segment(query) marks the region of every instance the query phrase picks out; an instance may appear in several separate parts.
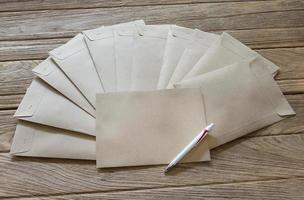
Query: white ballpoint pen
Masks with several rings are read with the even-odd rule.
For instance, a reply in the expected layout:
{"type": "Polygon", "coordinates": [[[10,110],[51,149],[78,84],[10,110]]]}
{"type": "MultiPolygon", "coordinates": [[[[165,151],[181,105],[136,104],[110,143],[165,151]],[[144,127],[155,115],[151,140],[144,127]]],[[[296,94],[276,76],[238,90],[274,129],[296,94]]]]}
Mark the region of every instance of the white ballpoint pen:
{"type": "Polygon", "coordinates": [[[204,139],[211,130],[214,125],[215,124],[211,123],[198,134],[183,150],[172,160],[165,170],[164,173],[168,172],[172,167],[173,167],[181,160],[195,147],[204,139]]]}

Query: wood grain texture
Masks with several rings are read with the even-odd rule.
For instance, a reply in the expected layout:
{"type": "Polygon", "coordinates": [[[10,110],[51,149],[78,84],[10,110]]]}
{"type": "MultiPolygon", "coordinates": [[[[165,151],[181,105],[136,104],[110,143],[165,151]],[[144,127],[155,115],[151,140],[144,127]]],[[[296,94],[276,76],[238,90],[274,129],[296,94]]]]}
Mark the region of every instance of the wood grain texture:
{"type": "Polygon", "coordinates": [[[109,25],[137,19],[144,19],[148,24],[167,23],[175,23],[179,25],[194,28],[198,28],[206,31],[255,29],[304,27],[304,2],[300,0],[280,0],[276,1],[264,1],[242,2],[199,4],[144,6],[129,7],[85,9],[61,10],[38,11],[8,12],[0,13],[1,26],[0,27],[0,40],[13,40],[46,38],[71,37],[83,30],[95,28],[102,25],[109,25]]]}
{"type": "MultiPolygon", "coordinates": [[[[260,49],[265,48],[272,48],[298,46],[304,46],[304,28],[285,28],[281,29],[258,29],[250,30],[226,31],[250,47],[255,49],[256,48],[260,49]]],[[[7,41],[0,41],[0,61],[7,61],[40,59],[44,59],[48,56],[48,52],[53,49],[60,46],[72,38],[57,38],[55,39],[47,39],[7,41]]]]}
{"type": "Polygon", "coordinates": [[[304,45],[304,27],[298,27],[296,28],[276,28],[266,29],[262,28],[260,29],[238,30],[224,30],[227,32],[238,39],[245,44],[249,46],[254,49],[270,48],[291,47],[303,47],[304,45]]]}
{"type": "Polygon", "coordinates": [[[292,94],[303,93],[304,89],[304,79],[300,79],[296,80],[279,80],[277,81],[280,88],[284,93],[285,94],[292,94]]]}
{"type": "Polygon", "coordinates": [[[15,110],[1,110],[0,113],[0,152],[5,152],[9,151],[16,126],[17,120],[13,118],[13,116],[15,112],[15,110]]]}
{"type": "Polygon", "coordinates": [[[12,41],[0,41],[0,53],[1,51],[0,61],[6,61],[25,60],[45,59],[48,55],[48,52],[53,49],[56,48],[65,43],[72,38],[61,38],[57,39],[30,40],[12,41]]]}
{"type": "Polygon", "coordinates": [[[155,199],[172,200],[170,199],[181,200],[187,199],[190,200],[216,200],[239,199],[254,200],[258,199],[277,200],[302,200],[304,195],[304,178],[292,178],[286,179],[265,181],[249,182],[244,182],[224,184],[208,185],[198,186],[176,187],[168,188],[150,189],[131,191],[112,192],[104,193],[73,194],[71,195],[60,195],[53,197],[42,197],[34,198],[36,197],[24,198],[29,200],[42,199],[42,200],[53,199],[58,199],[62,200],[71,199],[110,199],[112,200],[123,199],[127,197],[131,199],[143,199],[141,200],[155,199]]]}
{"type": "Polygon", "coordinates": [[[20,103],[24,95],[25,94],[18,94],[14,95],[4,95],[0,96],[0,110],[16,109],[20,103]]]}
{"type": "Polygon", "coordinates": [[[70,0],[34,0],[10,1],[0,0],[0,169],[0,198],[39,199],[190,199],[303,199],[304,185],[304,29],[304,1],[300,0],[190,0],[147,0],[143,1],[123,0],[108,1],[104,0],[70,0]],[[219,33],[225,30],[282,68],[276,78],[281,88],[298,115],[287,119],[212,150],[212,161],[207,163],[186,164],[180,165],[167,176],[162,174],[164,166],[147,166],[97,170],[93,161],[29,158],[12,158],[8,153],[17,122],[13,115],[27,88],[34,76],[30,70],[47,57],[48,51],[61,45],[82,30],[95,28],[101,25],[109,25],[142,18],[149,24],[166,23],[175,23],[179,25],[219,33]]]}
{"type": "Polygon", "coordinates": [[[262,135],[267,136],[285,134],[291,134],[304,133],[304,96],[303,94],[301,95],[286,95],[286,97],[288,101],[291,105],[297,114],[294,116],[283,120],[268,127],[264,128],[249,135],[247,137],[264,136],[262,135]]]}
{"type": "Polygon", "coordinates": [[[0,65],[0,92],[1,96],[7,95],[24,94],[27,88],[31,82],[34,76],[34,75],[31,70],[41,61],[33,60],[31,61],[21,61],[5,62],[1,62],[0,65]]]}
{"type": "Polygon", "coordinates": [[[266,136],[239,139],[215,149],[211,151],[213,160],[211,162],[180,165],[168,175],[163,175],[164,166],[137,167],[96,170],[95,162],[87,161],[78,161],[54,159],[22,158],[11,158],[7,153],[0,153],[0,197],[20,197],[42,195],[53,195],[88,192],[107,192],[123,190],[145,189],[165,187],[174,187],[178,186],[216,184],[246,181],[254,181],[304,176],[304,160],[303,156],[304,152],[303,144],[304,140],[304,134],[298,134],[296,135],[266,136]]]}
{"type": "Polygon", "coordinates": [[[304,48],[285,48],[280,49],[269,49],[257,50],[257,52],[261,54],[261,55],[270,60],[280,67],[280,69],[279,73],[276,77],[276,80],[280,80],[303,79],[304,77],[304,48]]]}
{"type": "MultiPolygon", "coordinates": [[[[205,3],[228,2],[237,2],[241,0],[147,0],[143,1],[121,0],[113,0],[115,1],[101,0],[80,1],[78,0],[44,0],[42,5],[40,0],[29,0],[25,2],[23,1],[12,1],[0,0],[0,11],[15,11],[38,10],[47,10],[70,9],[96,8],[123,7],[141,6],[152,5],[171,5],[182,4],[205,3]]],[[[256,1],[258,0],[245,0],[247,1],[256,1]]]]}

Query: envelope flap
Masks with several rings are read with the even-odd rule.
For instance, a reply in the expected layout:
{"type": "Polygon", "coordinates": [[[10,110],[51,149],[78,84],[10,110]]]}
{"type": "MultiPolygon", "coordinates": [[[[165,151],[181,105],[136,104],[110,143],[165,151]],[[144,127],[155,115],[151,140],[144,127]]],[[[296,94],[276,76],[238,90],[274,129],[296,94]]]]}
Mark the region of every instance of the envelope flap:
{"type": "Polygon", "coordinates": [[[195,31],[192,29],[184,27],[176,26],[172,26],[170,30],[170,34],[174,37],[185,39],[189,39],[188,40],[192,39],[195,34],[195,31]]]}
{"type": "Polygon", "coordinates": [[[55,59],[63,60],[76,53],[80,51],[84,48],[85,48],[82,44],[84,37],[82,34],[77,34],[75,37],[70,40],[65,44],[49,52],[49,56],[50,55],[55,59]]]}
{"type": "Polygon", "coordinates": [[[220,37],[219,35],[212,33],[205,32],[197,29],[193,30],[195,31],[195,35],[194,40],[195,40],[199,39],[200,41],[198,42],[206,43],[204,44],[210,45],[217,39],[220,37]]]}
{"type": "Polygon", "coordinates": [[[220,40],[222,45],[232,51],[236,54],[244,58],[248,58],[250,56],[254,57],[259,56],[267,65],[271,74],[276,75],[279,69],[279,67],[267,59],[263,57],[256,52],[252,50],[248,47],[227,33],[224,32],[222,35],[220,40]]]}
{"type": "Polygon", "coordinates": [[[144,20],[140,19],[141,20],[136,20],[128,23],[131,23],[135,25],[145,25],[145,24],[144,20]]]}
{"type": "Polygon", "coordinates": [[[274,107],[276,111],[279,116],[285,116],[292,115],[296,114],[284,96],[279,87],[275,81],[272,77],[267,67],[264,63],[262,59],[263,58],[257,57],[254,59],[249,61],[250,68],[256,76],[258,79],[257,83],[258,83],[261,90],[266,97],[267,97],[274,107]]]}
{"type": "Polygon", "coordinates": [[[27,126],[23,125],[29,123],[27,122],[23,122],[19,121],[16,127],[16,129],[13,141],[10,152],[11,155],[15,155],[27,152],[31,150],[33,142],[35,135],[35,130],[29,126],[27,126]]]}
{"type": "Polygon", "coordinates": [[[25,95],[17,110],[14,115],[14,117],[20,118],[23,117],[29,117],[33,116],[35,112],[39,106],[39,103],[43,97],[46,91],[42,88],[40,87],[38,82],[41,82],[41,84],[44,84],[43,81],[42,81],[37,78],[35,78],[32,82],[30,86],[27,90],[25,95]]]}
{"type": "Polygon", "coordinates": [[[97,40],[105,39],[111,37],[113,37],[113,28],[111,27],[98,27],[100,28],[84,31],[83,32],[83,33],[88,39],[92,41],[97,40]]]}
{"type": "Polygon", "coordinates": [[[35,74],[40,75],[46,76],[53,72],[56,68],[53,67],[54,64],[55,66],[55,64],[49,56],[47,59],[43,61],[37,66],[32,70],[35,74]]]}
{"type": "Polygon", "coordinates": [[[135,36],[133,35],[137,32],[136,31],[134,26],[122,26],[124,27],[119,27],[115,28],[115,32],[120,36],[135,36]]]}
{"type": "Polygon", "coordinates": [[[136,26],[137,30],[139,36],[145,36],[155,38],[166,39],[168,35],[169,29],[172,26],[168,25],[164,25],[166,26],[160,25],[152,25],[140,26],[138,25],[136,26]]]}

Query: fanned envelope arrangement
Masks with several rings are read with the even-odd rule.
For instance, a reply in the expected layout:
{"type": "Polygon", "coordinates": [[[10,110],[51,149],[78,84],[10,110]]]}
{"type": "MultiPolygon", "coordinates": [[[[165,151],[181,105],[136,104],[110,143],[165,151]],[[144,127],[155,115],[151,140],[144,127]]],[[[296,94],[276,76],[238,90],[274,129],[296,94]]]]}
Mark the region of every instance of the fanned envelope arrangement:
{"type": "Polygon", "coordinates": [[[22,156],[96,160],[97,168],[163,164],[168,164],[207,124],[214,123],[215,127],[203,142],[185,157],[182,162],[210,161],[209,150],[295,114],[273,78],[280,68],[226,33],[220,35],[174,25],[145,25],[144,21],[140,20],[110,26],[105,26],[81,32],[65,44],[49,52],[49,57],[32,70],[37,75],[28,89],[14,117],[19,118],[11,150],[11,155],[22,156]]]}

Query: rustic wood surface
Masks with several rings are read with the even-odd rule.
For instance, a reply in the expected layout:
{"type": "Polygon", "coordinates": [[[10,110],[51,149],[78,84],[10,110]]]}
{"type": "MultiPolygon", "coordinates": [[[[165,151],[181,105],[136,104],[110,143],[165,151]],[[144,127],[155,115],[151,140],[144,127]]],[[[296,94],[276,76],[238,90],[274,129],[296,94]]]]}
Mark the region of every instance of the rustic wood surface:
{"type": "Polygon", "coordinates": [[[70,0],[31,0],[15,1],[0,0],[0,198],[21,199],[169,199],[304,199],[304,0],[298,0],[152,0],[139,1],[125,0],[94,0],[88,1],[70,0]],[[212,161],[208,163],[184,164],[178,166],[169,177],[162,174],[164,166],[131,167],[115,169],[97,170],[93,161],[29,158],[13,158],[8,154],[17,121],[12,117],[34,75],[30,71],[47,56],[48,51],[64,43],[81,30],[127,21],[142,18],[149,24],[172,23],[192,28],[199,28],[206,31],[217,32],[226,31],[281,67],[280,73],[276,78],[279,85],[298,115],[290,118],[212,150],[212,161]]]}

